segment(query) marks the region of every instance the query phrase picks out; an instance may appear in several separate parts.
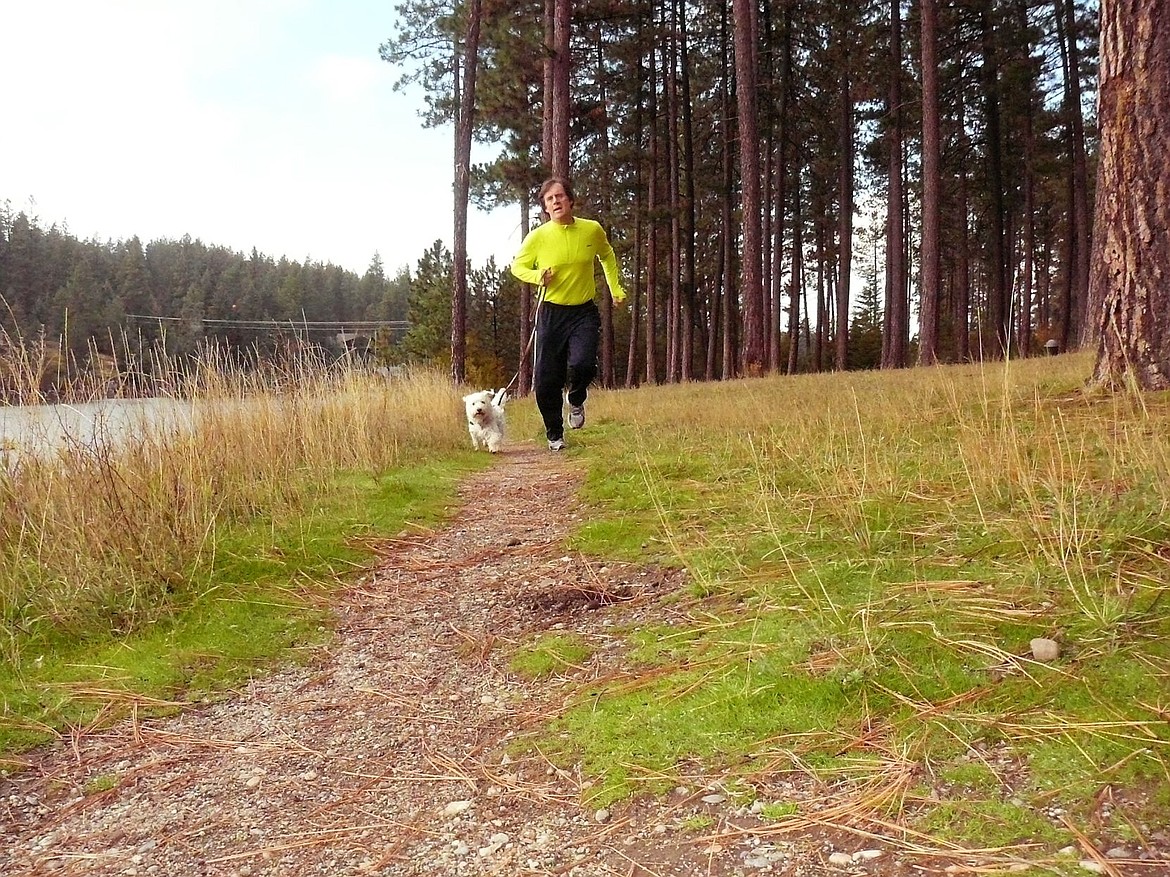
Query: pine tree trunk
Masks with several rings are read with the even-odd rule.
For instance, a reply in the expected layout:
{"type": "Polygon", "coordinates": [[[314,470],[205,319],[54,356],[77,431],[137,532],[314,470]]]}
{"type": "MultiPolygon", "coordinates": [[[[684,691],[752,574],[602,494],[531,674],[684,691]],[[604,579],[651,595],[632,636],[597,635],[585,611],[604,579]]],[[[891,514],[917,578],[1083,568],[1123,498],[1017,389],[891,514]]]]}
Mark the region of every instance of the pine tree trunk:
{"type": "MultiPolygon", "coordinates": [[[[837,303],[836,324],[836,369],[843,372],[848,366],[848,344],[852,249],[854,186],[853,102],[850,75],[847,71],[842,73],[840,87],[841,116],[838,130],[840,162],[838,185],[838,245],[839,251],[836,296],[837,303]]],[[[848,59],[848,50],[843,56],[848,59]]]]}
{"type": "Polygon", "coordinates": [[[551,159],[552,177],[570,178],[569,152],[571,54],[570,44],[572,0],[554,0],[552,77],[553,99],[552,126],[552,152],[551,159]]]}
{"type": "Polygon", "coordinates": [[[793,174],[793,188],[792,251],[787,333],[789,346],[786,368],[787,374],[796,374],[798,364],[800,312],[800,292],[802,287],[803,269],[803,222],[801,192],[801,169],[796,167],[793,174]]]}
{"type": "Polygon", "coordinates": [[[988,4],[981,12],[982,84],[986,110],[986,151],[988,166],[987,183],[990,217],[988,249],[987,303],[988,329],[994,333],[994,347],[990,353],[1001,358],[1007,353],[1010,334],[1010,311],[1007,300],[1005,237],[1005,205],[999,83],[995,29],[991,20],[992,8],[991,0],[984,0],[988,4]]]}
{"type": "Polygon", "coordinates": [[[695,231],[696,227],[696,204],[693,119],[692,105],[690,59],[688,43],[688,28],[684,4],[680,3],[679,27],[680,35],[680,80],[682,108],[682,147],[683,204],[681,212],[684,226],[681,329],[682,327],[682,381],[690,381],[693,377],[695,340],[697,284],[695,231]]]}
{"type": "Polygon", "coordinates": [[[1165,3],[1150,3],[1139,0],[1104,0],[1101,5],[1100,138],[1094,245],[1089,289],[1099,346],[1091,385],[1118,388],[1131,384],[1143,390],[1170,389],[1170,197],[1170,162],[1166,162],[1167,133],[1170,129],[1170,7],[1165,3]]]}
{"type": "Polygon", "coordinates": [[[736,307],[736,286],[734,280],[734,233],[732,221],[732,197],[734,177],[732,142],[737,125],[734,120],[734,106],[729,92],[730,70],[730,46],[726,4],[721,4],[721,52],[722,72],[720,90],[722,125],[721,152],[723,179],[721,198],[721,273],[716,281],[721,285],[722,345],[722,365],[721,376],[725,381],[739,374],[736,352],[738,348],[736,333],[738,318],[736,307]]]}
{"type": "Polygon", "coordinates": [[[751,374],[760,374],[765,363],[761,261],[762,257],[761,186],[758,122],[756,44],[756,6],[753,0],[732,0],[737,115],[739,142],[742,231],[741,294],[743,301],[743,370],[751,374]]]}
{"type": "Polygon", "coordinates": [[[659,145],[657,115],[658,68],[652,51],[650,69],[650,88],[648,112],[650,120],[648,136],[649,140],[649,163],[647,183],[647,198],[646,213],[649,218],[647,225],[646,254],[645,342],[645,379],[648,384],[658,384],[657,361],[658,352],[657,339],[657,311],[658,255],[656,225],[654,218],[658,205],[659,145]]]}
{"type": "Polygon", "coordinates": [[[679,113],[676,68],[676,38],[678,22],[674,17],[677,11],[677,3],[672,3],[672,25],[669,29],[670,38],[662,42],[662,72],[666,105],[666,122],[667,126],[666,149],[668,200],[670,207],[670,249],[668,260],[670,275],[670,292],[666,315],[667,343],[666,358],[666,383],[678,382],[681,372],[681,289],[681,216],[679,169],[679,113]]]}
{"type": "Polygon", "coordinates": [[[882,368],[904,368],[907,364],[907,338],[903,326],[907,325],[905,286],[906,269],[904,261],[905,243],[903,172],[903,157],[904,141],[901,84],[902,76],[900,0],[890,0],[891,53],[889,94],[887,113],[889,117],[887,190],[885,300],[882,340],[882,368]]]}
{"type": "Polygon", "coordinates": [[[1083,317],[1087,304],[1091,253],[1089,191],[1084,119],[1081,94],[1080,57],[1076,31],[1074,0],[1066,0],[1065,4],[1068,39],[1070,77],[1069,82],[1072,135],[1071,139],[1072,165],[1072,232],[1076,242],[1074,263],[1071,267],[1074,279],[1072,308],[1070,315],[1070,338],[1081,336],[1081,340],[1088,342],[1096,340],[1083,317]]]}
{"type": "Polygon", "coordinates": [[[937,362],[941,294],[940,279],[941,187],[940,173],[941,155],[938,83],[939,72],[937,56],[938,0],[921,0],[921,63],[923,96],[922,171],[923,188],[920,287],[920,337],[917,363],[931,366],[937,362]]]}
{"type": "Polygon", "coordinates": [[[482,0],[471,0],[469,7],[463,59],[463,82],[458,104],[458,112],[455,163],[455,189],[454,219],[452,316],[451,323],[451,376],[456,384],[463,383],[466,377],[466,322],[468,293],[467,260],[467,226],[470,180],[471,143],[474,117],[478,48],[482,14],[482,0]]]}

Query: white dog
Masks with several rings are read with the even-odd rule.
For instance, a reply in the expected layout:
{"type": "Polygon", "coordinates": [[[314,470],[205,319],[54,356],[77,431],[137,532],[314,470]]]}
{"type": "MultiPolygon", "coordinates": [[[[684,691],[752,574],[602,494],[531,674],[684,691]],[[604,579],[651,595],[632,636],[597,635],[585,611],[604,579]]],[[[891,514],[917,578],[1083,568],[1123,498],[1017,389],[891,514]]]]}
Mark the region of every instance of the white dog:
{"type": "Polygon", "coordinates": [[[504,404],[506,387],[498,391],[488,390],[470,394],[463,397],[465,405],[469,432],[474,449],[486,448],[490,453],[497,453],[504,438],[505,424],[504,404]]]}

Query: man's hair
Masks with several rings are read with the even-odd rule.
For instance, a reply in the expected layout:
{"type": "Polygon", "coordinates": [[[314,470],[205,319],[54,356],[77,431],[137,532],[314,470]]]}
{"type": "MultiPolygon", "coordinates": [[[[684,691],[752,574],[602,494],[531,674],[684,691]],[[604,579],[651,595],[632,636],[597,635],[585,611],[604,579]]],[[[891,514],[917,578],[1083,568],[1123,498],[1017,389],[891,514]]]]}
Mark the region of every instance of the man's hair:
{"type": "Polygon", "coordinates": [[[575,196],[573,191],[571,182],[565,178],[557,177],[552,177],[545,180],[540,187],[537,200],[539,205],[543,208],[545,195],[555,184],[560,184],[569,200],[575,202],[575,196]]]}

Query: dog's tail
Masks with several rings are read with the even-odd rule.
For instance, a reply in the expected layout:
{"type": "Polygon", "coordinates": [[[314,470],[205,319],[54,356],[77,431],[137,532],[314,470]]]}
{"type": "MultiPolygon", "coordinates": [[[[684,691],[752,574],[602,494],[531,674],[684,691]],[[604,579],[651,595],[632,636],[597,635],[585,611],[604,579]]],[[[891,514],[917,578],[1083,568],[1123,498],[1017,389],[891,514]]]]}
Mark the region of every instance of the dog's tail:
{"type": "Polygon", "coordinates": [[[493,404],[499,407],[502,407],[507,397],[507,387],[501,387],[495,394],[493,398],[493,404]]]}

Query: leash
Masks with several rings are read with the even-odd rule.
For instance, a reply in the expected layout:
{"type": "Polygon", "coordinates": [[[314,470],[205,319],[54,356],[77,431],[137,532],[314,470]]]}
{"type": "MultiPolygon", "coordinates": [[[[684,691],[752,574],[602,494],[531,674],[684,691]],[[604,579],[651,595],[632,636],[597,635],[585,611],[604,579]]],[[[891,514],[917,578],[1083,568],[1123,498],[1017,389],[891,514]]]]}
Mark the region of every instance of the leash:
{"type": "MultiPolygon", "coordinates": [[[[528,340],[519,358],[521,364],[527,356],[532,346],[537,333],[539,312],[546,293],[546,288],[542,283],[539,288],[533,319],[533,327],[528,340]]],[[[509,383],[498,391],[493,401],[498,405],[502,403],[508,391],[517,380],[520,374],[519,369],[509,383]]]]}

